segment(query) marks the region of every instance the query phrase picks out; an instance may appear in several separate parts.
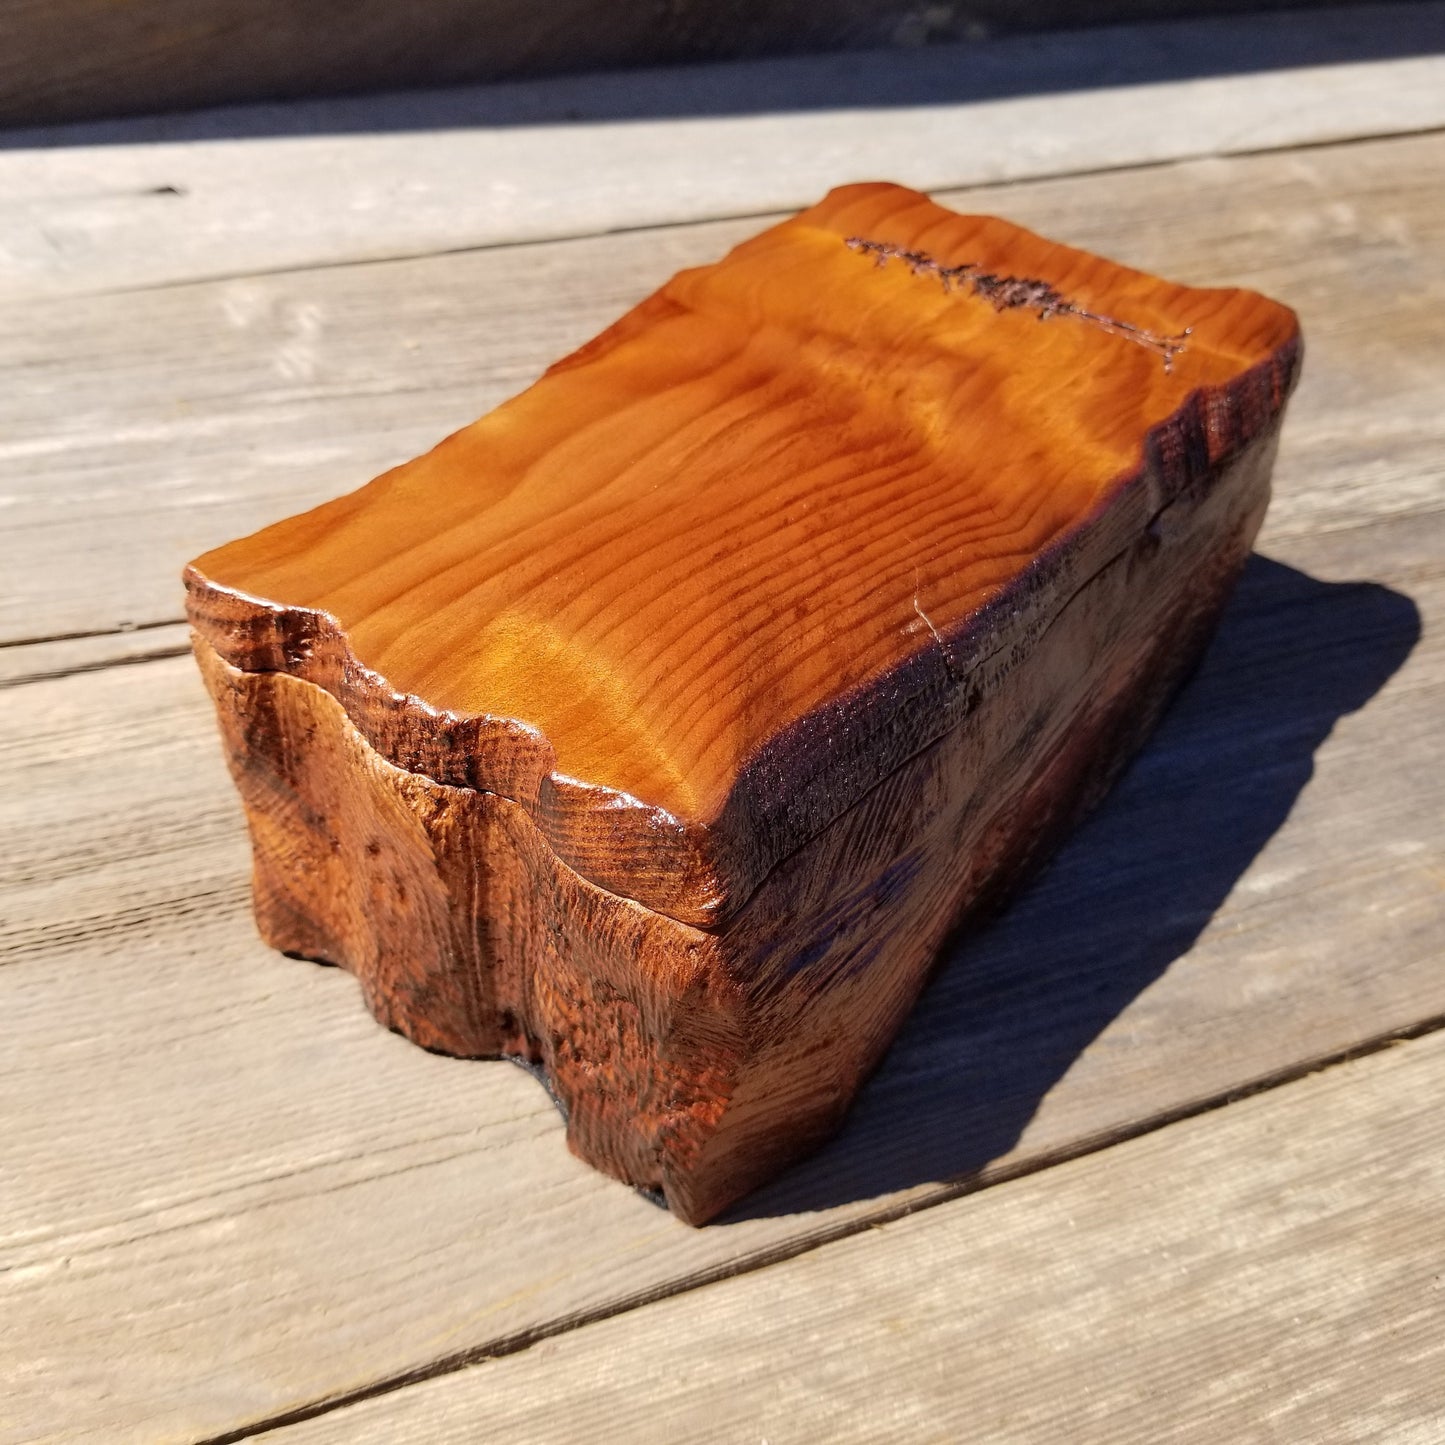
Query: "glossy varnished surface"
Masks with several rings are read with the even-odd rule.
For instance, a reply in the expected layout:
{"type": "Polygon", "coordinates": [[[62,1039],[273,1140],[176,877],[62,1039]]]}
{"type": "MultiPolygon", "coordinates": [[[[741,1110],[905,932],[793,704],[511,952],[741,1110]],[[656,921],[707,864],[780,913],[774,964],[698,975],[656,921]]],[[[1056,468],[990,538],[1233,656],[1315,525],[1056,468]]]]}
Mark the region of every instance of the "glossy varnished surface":
{"type": "Polygon", "coordinates": [[[664,1197],[682,1218],[701,1224],[830,1135],[913,1005],[948,931],[1008,890],[1112,784],[1201,652],[1263,517],[1281,412],[1299,361],[1293,314],[1248,292],[1193,292],[1150,280],[996,222],[957,217],[896,186],[853,187],[663,288],[511,403],[364,490],[201,558],[187,578],[201,661],[253,836],[256,919],[273,947],[351,968],[377,1018],[433,1049],[538,1064],[567,1116],[570,1146],[593,1165],[664,1197]]]}
{"type": "MultiPolygon", "coordinates": [[[[701,1224],[829,1136],[913,1005],[947,933],[1044,858],[1070,825],[1099,799],[1146,736],[1205,643],[1264,514],[1276,431],[1272,426],[1231,461],[1205,472],[1119,554],[1093,573],[1046,624],[1020,607],[1012,645],[999,644],[941,700],[954,724],[770,870],[743,907],[709,930],[690,925],[588,881],[565,863],[525,808],[486,789],[441,784],[382,759],[327,690],[286,672],[235,669],[198,638],[197,653],[217,707],[230,768],[245,803],[255,855],[254,904],[262,936],[276,948],[351,968],[377,1018],[429,1047],[467,1055],[517,1057],[541,1067],[568,1120],[568,1143],[586,1161],[630,1183],[659,1191],[682,1219],[701,1224]]],[[[597,815],[597,843],[626,864],[626,835],[610,835],[597,815]]]]}
{"type": "Polygon", "coordinates": [[[519,397],[363,490],[201,557],[191,573],[193,619],[223,658],[247,670],[286,670],[330,689],[383,757],[444,782],[487,788],[523,804],[563,859],[586,877],[685,921],[715,925],[743,904],[765,874],[968,712],[967,676],[998,646],[1025,646],[1093,575],[1135,543],[1172,499],[1273,424],[1295,373],[1298,333],[1288,310],[1247,291],[1201,291],[1165,284],[990,219],[954,215],[910,190],[854,186],[740,246],[722,263],[683,273],[519,397]],[[933,264],[1041,283],[1068,306],[1186,343],[1170,362],[1136,337],[1076,314],[997,308],[968,284],[946,290],[932,271],[849,247],[850,238],[927,254],[933,264]]]}

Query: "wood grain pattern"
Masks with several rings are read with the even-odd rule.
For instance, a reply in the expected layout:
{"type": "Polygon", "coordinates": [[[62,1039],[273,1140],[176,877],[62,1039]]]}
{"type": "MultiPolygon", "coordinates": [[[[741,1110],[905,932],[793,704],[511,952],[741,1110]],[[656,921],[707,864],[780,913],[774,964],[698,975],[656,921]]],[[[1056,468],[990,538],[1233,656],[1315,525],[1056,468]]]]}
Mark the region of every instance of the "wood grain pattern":
{"type": "Polygon", "coordinates": [[[1306,27],[1286,20],[1284,53],[1261,30],[1270,17],[1230,17],[1207,46],[1194,34],[1135,32],[1061,37],[1044,48],[971,47],[581,79],[530,86],[247,110],[10,136],[0,150],[0,296],[12,302],[62,294],[112,292],[331,265],[798,210],[832,186],[882,175],[931,191],[1413,132],[1445,126],[1445,4],[1414,2],[1376,11],[1320,12],[1306,27]],[[1206,71],[1185,85],[1162,77],[1193,67],[1204,50],[1206,71]],[[1237,74],[1241,56],[1265,63],[1274,53],[1277,67],[1237,74]],[[1400,44],[1396,58],[1379,58],[1381,36],[1400,44]],[[1080,79],[1105,75],[1118,83],[1080,90],[1080,79]]]}
{"type": "MultiPolygon", "coordinates": [[[[978,1183],[1042,1167],[1445,1010],[1439,959],[1442,800],[1441,361],[1434,305],[1441,283],[1440,137],[1419,138],[1022,186],[960,200],[1204,285],[1235,278],[1295,303],[1312,337],[1309,383],[1293,402],[1263,547],[1290,568],[1250,571],[1204,672],[1094,823],[1004,921],[953,958],[833,1145],[726,1229],[687,1231],[567,1157],[556,1115],[532,1082],[505,1066],[461,1064],[412,1049],[370,1023],[349,978],[279,959],[256,943],[246,920],[245,841],[193,663],[178,659],[29,684],[0,701],[1,992],[14,1046],[5,1055],[0,1346],[8,1427],[21,1438],[193,1440],[495,1350],[768,1260],[948,1194],[938,1183],[990,1159],[978,1183]],[[1371,697],[1414,637],[1403,592],[1420,608],[1425,635],[1393,682],[1371,697]]],[[[498,398],[674,269],[716,254],[741,232],[732,224],[11,308],[0,334],[4,368],[7,637],[176,616],[174,575],[186,556],[402,458],[498,398]]],[[[1208,1252],[1219,1298],[1249,1282],[1222,1239],[1208,1252]]],[[[1287,1248],[1268,1271],[1295,1280],[1310,1257],[1287,1248]]],[[[995,1259],[996,1225],[969,1230],[974,1256],[995,1259]]],[[[1051,1332],[1070,1296],[1048,1290],[1039,1329],[1051,1332]]],[[[1206,1345],[1170,1379],[1200,1379],[1214,1355],[1206,1345]]],[[[63,672],[66,643],[53,642],[42,670],[63,672]]],[[[87,665],[102,658],[99,637],[75,644],[87,665]]],[[[1100,1340],[1132,1338],[1117,1318],[1100,1340]]]]}
{"type": "MultiPolygon", "coordinates": [[[[1445,739],[1435,722],[1445,695],[1441,518],[1427,511],[1287,543],[1284,586],[1251,570],[1200,676],[1089,828],[989,933],[956,951],[833,1143],[726,1226],[691,1231],[568,1156],[557,1114],[533,1081],[506,1065],[457,1062],[413,1048],[373,1024],[350,977],[286,960],[258,944],[248,918],[245,830],[216,745],[213,712],[188,657],[31,684],[0,710],[1,1005],[11,1026],[0,1109],[0,1379],[20,1438],[196,1440],[635,1305],[948,1197],[961,1177],[980,1187],[1104,1144],[1445,1011],[1445,980],[1438,965],[1445,739]],[[1382,692],[1374,692],[1410,646],[1409,604],[1358,577],[1386,577],[1424,613],[1425,638],[1382,692]]],[[[1384,480],[1373,494],[1383,515],[1397,499],[1384,480]]]]}
{"type": "Polygon", "coordinates": [[[128,628],[119,632],[54,638],[0,647],[0,690],[115,666],[132,665],[188,654],[191,650],[187,625],[172,623],[140,628],[128,628]]]}
{"type": "Polygon", "coordinates": [[[615,1437],[647,1442],[953,1440],[1208,1445],[1220,1440],[1433,1441],[1445,1414],[1445,1292],[1438,1246],[1445,1224],[1445,1144],[1437,1102],[1445,1080],[1445,1039],[1436,1034],[971,1199],[954,1202],[762,1271],[261,1437],[275,1445],[473,1441],[478,1428],[557,1444],[595,1440],[600,1421],[615,1437]]]}
{"type": "Polygon", "coordinates": [[[945,931],[982,897],[1003,888],[1109,785],[1198,655],[1262,519],[1280,414],[1298,365],[1293,314],[1248,292],[1188,292],[883,185],[845,189],[703,270],[683,273],[511,403],[359,492],[204,556],[188,571],[191,615],[257,848],[257,918],[271,943],[355,970],[376,1015],[432,1048],[539,1062],[567,1113],[573,1149],[701,1223],[831,1132],[911,1006],[945,931]]]}
{"type": "MultiPolygon", "coordinates": [[[[99,298],[70,298],[8,308],[0,335],[0,484],[11,499],[0,535],[0,642],[182,619],[174,576],[195,554],[332,495],[414,455],[536,378],[548,361],[580,344],[680,268],[715,258],[759,223],[729,222],[366,266],[339,267],[99,298]]],[[[1286,478],[1273,521],[1291,534],[1368,523],[1377,507],[1408,508],[1445,495],[1445,413],[1431,298],[1445,283],[1445,207],[1433,179],[1445,162],[1445,138],[1429,136],[1000,188],[940,199],[963,210],[1007,209],[1012,218],[1083,247],[1203,286],[1232,281],[1288,299],[1329,348],[1293,409],[1279,464],[1286,478]]],[[[166,254],[176,238],[169,232],[151,250],[166,254]]]]}
{"type": "Polygon", "coordinates": [[[716,924],[736,910],[770,869],[963,715],[968,677],[1002,646],[1026,646],[1090,580],[1147,534],[1154,518],[1255,441],[1265,447],[1295,376],[1298,331],[1290,311],[1245,291],[1195,291],[1150,280],[990,219],[959,217],[907,190],[855,186],[736,248],[723,263],[681,274],[514,400],[366,488],[200,557],[188,573],[190,619],[226,660],[246,670],[285,670],[334,692],[362,733],[390,762],[444,782],[494,791],[527,807],[563,861],[604,886],[693,924],[716,924]],[[1132,336],[1071,314],[1038,319],[1045,302],[1007,309],[847,246],[857,236],[975,264],[987,277],[1037,277],[1095,315],[1188,341],[1173,365],[1132,336]],[[593,840],[595,813],[606,814],[606,843],[593,840]]]}

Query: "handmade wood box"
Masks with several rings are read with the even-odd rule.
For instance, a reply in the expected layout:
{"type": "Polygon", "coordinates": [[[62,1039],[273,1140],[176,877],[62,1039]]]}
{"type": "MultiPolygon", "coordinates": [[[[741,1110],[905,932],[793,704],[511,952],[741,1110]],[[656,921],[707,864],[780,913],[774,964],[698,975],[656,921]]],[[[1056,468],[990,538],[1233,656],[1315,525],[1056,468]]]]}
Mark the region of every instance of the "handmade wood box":
{"type": "Polygon", "coordinates": [[[577,1154],[624,1181],[660,1191],[681,1218],[701,1223],[829,1135],[910,1010],[948,931],[1032,864],[1105,791],[1199,656],[1260,523],[1282,410],[1301,357],[1295,316],[1254,293],[1172,286],[988,218],[959,216],[906,189],[851,185],[704,268],[682,273],[514,400],[359,491],[204,555],[187,572],[190,619],[254,842],[256,917],[274,947],[349,967],[377,1018],[429,1048],[469,1056],[514,1055],[544,1068],[577,1154]]]}

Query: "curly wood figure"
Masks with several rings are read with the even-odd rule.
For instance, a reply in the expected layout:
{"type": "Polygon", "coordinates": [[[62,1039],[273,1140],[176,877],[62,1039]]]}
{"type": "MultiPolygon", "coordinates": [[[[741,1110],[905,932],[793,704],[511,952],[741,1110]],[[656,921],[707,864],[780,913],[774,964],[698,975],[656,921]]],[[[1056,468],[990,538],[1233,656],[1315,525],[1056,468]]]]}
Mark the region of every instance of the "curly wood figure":
{"type": "Polygon", "coordinates": [[[358,491],[204,555],[187,570],[190,618],[255,847],[254,900],[262,935],[278,949],[347,966],[377,1018],[429,1048],[475,1057],[515,1056],[545,1069],[578,1155],[620,1179],[658,1191],[685,1221],[704,1222],[830,1134],[913,1005],[947,933],[1044,855],[1136,751],[1203,648],[1262,519],[1281,413],[1300,363],[1296,317],[1258,294],[1172,285],[889,184],[847,186],[708,266],[683,272],[515,399],[358,491]]]}

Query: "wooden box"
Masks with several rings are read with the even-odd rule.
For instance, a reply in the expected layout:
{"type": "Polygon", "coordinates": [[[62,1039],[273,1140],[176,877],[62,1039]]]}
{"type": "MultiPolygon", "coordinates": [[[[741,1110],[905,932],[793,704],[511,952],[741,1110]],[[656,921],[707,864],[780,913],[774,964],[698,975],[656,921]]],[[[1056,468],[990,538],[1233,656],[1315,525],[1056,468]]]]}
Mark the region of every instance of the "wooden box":
{"type": "Polygon", "coordinates": [[[254,841],[256,917],[274,947],[352,969],[375,1016],[428,1048],[469,1056],[514,1055],[544,1068],[577,1154],[619,1178],[660,1192],[683,1220],[703,1222],[830,1134],[914,1003],[947,931],[1036,860],[1110,784],[1200,654],[1262,518],[1279,422],[1301,355],[1293,313],[1253,293],[1172,286],[988,218],[959,216],[906,189],[880,184],[845,187],[710,266],[682,273],[514,400],[357,492],[204,555],[187,572],[190,618],[254,841]]]}

